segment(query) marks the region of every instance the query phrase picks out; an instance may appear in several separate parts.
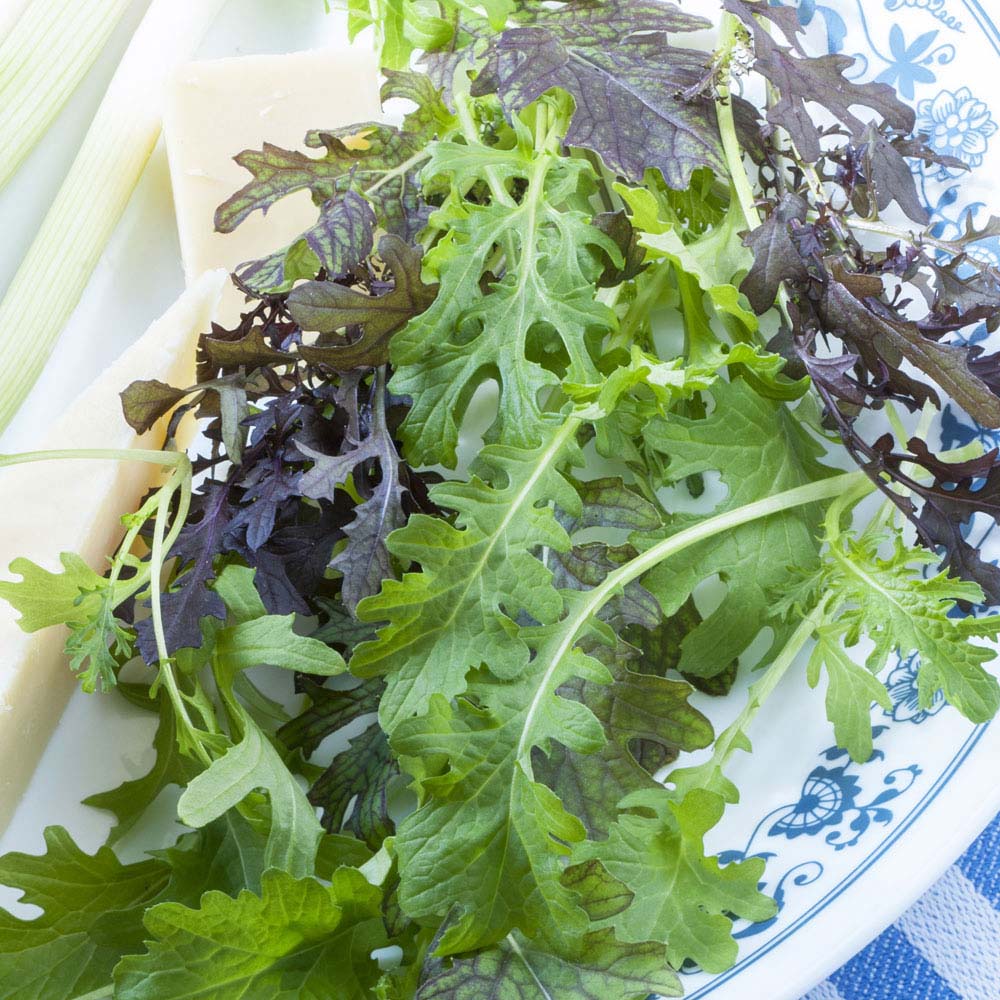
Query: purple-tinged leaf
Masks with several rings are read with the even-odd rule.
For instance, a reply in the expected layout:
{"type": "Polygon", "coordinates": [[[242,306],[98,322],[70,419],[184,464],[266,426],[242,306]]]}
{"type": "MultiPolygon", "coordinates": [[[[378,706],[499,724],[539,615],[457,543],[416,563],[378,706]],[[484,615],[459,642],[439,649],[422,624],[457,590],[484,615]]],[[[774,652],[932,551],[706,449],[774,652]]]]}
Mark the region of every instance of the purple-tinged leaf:
{"type": "Polygon", "coordinates": [[[385,364],[388,360],[390,338],[411,318],[425,311],[432,303],[437,293],[437,285],[425,285],[421,278],[421,251],[388,234],[380,241],[379,252],[393,278],[392,289],[376,297],[332,282],[309,282],[293,290],[288,299],[288,306],[295,321],[305,329],[330,334],[342,329],[360,328],[362,332],[357,339],[343,344],[300,347],[300,354],[311,363],[342,371],[385,364]]]}
{"type": "Polygon", "coordinates": [[[724,8],[739,17],[752,32],[755,54],[754,69],[766,77],[777,90],[780,99],[767,110],[767,122],[784,128],[789,134],[799,154],[807,161],[814,162],[821,157],[820,134],[807,107],[810,102],[820,105],[848,128],[857,142],[863,141],[867,125],[850,110],[857,106],[867,107],[879,114],[887,126],[904,133],[912,132],[915,122],[915,111],[901,100],[890,85],[879,83],[855,84],[844,75],[854,62],[852,57],[840,54],[829,54],[816,57],[805,56],[795,37],[800,28],[793,10],[779,22],[775,7],[743,0],[724,0],[724,8]],[[763,16],[779,24],[788,41],[794,45],[797,51],[780,44],[758,22],[755,15],[763,16]]]}
{"type": "Polygon", "coordinates": [[[658,168],[671,188],[686,188],[692,172],[702,166],[724,175],[725,169],[713,100],[697,92],[686,99],[681,92],[699,89],[708,61],[704,53],[668,45],[666,34],[701,29],[708,24],[671,4],[644,0],[573,0],[554,9],[537,5],[525,8],[518,18],[524,26],[508,30],[491,44],[488,69],[477,83],[480,92],[495,84],[507,110],[517,112],[553,86],[571,93],[577,105],[566,138],[566,144],[595,151],[613,171],[639,183],[646,168],[658,168]]]}
{"type": "Polygon", "coordinates": [[[743,242],[754,254],[754,262],[740,286],[740,291],[745,293],[756,313],[762,314],[773,306],[781,283],[788,281],[802,281],[808,278],[808,270],[800,252],[791,238],[789,226],[793,218],[801,222],[804,217],[804,205],[794,195],[786,195],[785,199],[763,223],[744,237],[743,242]]]}

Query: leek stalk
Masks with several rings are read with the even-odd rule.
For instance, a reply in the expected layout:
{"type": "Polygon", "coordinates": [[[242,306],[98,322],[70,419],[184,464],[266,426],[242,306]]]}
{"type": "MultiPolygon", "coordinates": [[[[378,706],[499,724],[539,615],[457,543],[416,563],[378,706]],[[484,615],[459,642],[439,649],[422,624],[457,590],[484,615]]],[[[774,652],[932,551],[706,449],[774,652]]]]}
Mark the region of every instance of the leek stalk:
{"type": "Polygon", "coordinates": [[[6,184],[48,128],[98,56],[132,0],[32,0],[0,44],[0,189],[6,184]]]}
{"type": "Polygon", "coordinates": [[[74,310],[152,152],[160,133],[164,89],[173,67],[191,57],[225,0],[153,0],[126,52],[70,170],[37,235],[0,304],[0,432],[9,423],[40,374],[67,320],[74,310]]]}

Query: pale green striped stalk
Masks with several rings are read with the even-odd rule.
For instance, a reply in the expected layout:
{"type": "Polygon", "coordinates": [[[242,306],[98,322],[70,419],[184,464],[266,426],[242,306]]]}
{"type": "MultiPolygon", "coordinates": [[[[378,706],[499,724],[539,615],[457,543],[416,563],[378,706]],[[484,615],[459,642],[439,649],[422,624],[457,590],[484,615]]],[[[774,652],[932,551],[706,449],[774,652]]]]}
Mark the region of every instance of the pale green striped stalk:
{"type": "Polygon", "coordinates": [[[42,370],[63,327],[76,306],[96,264],[129,199],[160,134],[164,86],[174,66],[190,58],[225,0],[153,0],[123,59],[74,162],[33,243],[0,304],[0,432],[7,426],[42,370]]]}
{"type": "Polygon", "coordinates": [[[29,4],[0,43],[0,189],[6,184],[48,128],[102,50],[131,0],[30,0],[29,4]]]}

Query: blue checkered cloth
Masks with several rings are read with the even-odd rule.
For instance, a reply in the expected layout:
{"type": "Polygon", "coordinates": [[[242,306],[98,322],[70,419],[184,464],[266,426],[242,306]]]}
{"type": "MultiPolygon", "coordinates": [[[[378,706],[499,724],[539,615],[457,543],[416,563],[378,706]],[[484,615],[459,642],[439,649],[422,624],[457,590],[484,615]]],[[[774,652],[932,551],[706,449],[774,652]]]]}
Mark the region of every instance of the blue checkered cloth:
{"type": "Polygon", "coordinates": [[[1000,820],[999,816],[955,865],[893,925],[824,982],[808,993],[802,1000],[1000,1000],[1000,820]]]}

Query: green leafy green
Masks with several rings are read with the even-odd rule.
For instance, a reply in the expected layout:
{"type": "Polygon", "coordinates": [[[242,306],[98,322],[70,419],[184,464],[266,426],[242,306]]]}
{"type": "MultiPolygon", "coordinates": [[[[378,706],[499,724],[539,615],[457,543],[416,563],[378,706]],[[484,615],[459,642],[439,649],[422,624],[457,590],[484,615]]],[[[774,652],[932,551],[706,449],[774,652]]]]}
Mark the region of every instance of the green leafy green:
{"type": "Polygon", "coordinates": [[[322,829],[311,805],[278,752],[247,713],[242,712],[243,739],[228,750],[188,784],[178,804],[178,813],[183,823],[193,827],[205,826],[240,804],[260,788],[267,791],[270,803],[270,829],[265,856],[266,867],[277,867],[298,877],[312,873],[322,829]]]}
{"type": "Polygon", "coordinates": [[[52,826],[45,831],[45,853],[38,856],[15,853],[0,857],[0,882],[23,892],[21,902],[41,907],[42,915],[26,920],[0,910],[0,996],[18,1000],[68,1000],[104,986],[122,955],[141,949],[143,938],[143,914],[168,883],[171,869],[158,859],[123,866],[108,847],[103,847],[93,856],[85,854],[62,828],[52,826]]]}
{"type": "Polygon", "coordinates": [[[414,1000],[467,1000],[486,995],[502,1000],[643,1000],[652,993],[661,996],[681,996],[682,992],[677,977],[667,965],[663,946],[653,943],[624,945],[616,941],[611,930],[590,932],[582,937],[573,951],[563,955],[555,954],[514,932],[498,945],[468,957],[433,960],[425,970],[414,1000]]]}
{"type": "MultiPolygon", "coordinates": [[[[818,566],[819,509],[799,508],[751,523],[697,545],[651,571],[644,584],[658,597],[666,615],[674,614],[700,582],[718,572],[727,588],[721,605],[683,637],[679,670],[697,676],[710,676],[723,670],[746,649],[768,619],[773,596],[788,588],[801,572],[818,566]]],[[[830,474],[819,461],[823,449],[780,403],[760,397],[742,379],[729,383],[717,382],[710,391],[716,407],[708,417],[699,420],[678,416],[655,421],[646,431],[647,443],[670,458],[665,477],[675,484],[696,473],[717,472],[728,493],[715,512],[725,511],[781,490],[801,485],[830,474]]],[[[698,520],[697,515],[677,514],[671,519],[668,530],[675,533],[698,520]]],[[[636,537],[638,545],[649,545],[648,538],[636,537]]]]}
{"type": "Polygon", "coordinates": [[[996,636],[1000,627],[998,618],[954,617],[956,602],[981,603],[983,591],[974,583],[950,578],[945,571],[923,577],[912,570],[938,562],[931,553],[907,547],[897,533],[889,536],[874,527],[856,539],[837,534],[832,539],[816,586],[834,595],[839,607],[830,624],[819,630],[819,639],[809,664],[810,683],[816,687],[823,666],[828,674],[827,715],[834,724],[838,742],[849,749],[855,760],[866,761],[872,753],[871,729],[868,706],[874,701],[891,708],[890,696],[876,676],[886,667],[892,653],[920,655],[917,685],[920,708],[929,708],[940,690],[948,701],[974,722],[986,721],[1000,709],[1000,684],[984,667],[995,658],[994,650],[969,640],[996,636]],[[864,636],[874,643],[864,667],[856,663],[848,651],[864,636]],[[879,551],[887,541],[892,545],[888,556],[879,551]]]}
{"type": "Polygon", "coordinates": [[[264,872],[260,897],[246,890],[234,899],[216,891],[206,894],[197,910],[166,902],[147,911],[144,924],[150,937],[147,954],[127,957],[115,970],[115,995],[123,1000],[152,1000],[167,996],[181,1000],[209,995],[221,1000],[234,1000],[251,995],[278,998],[328,997],[331,983],[336,983],[338,995],[351,1000],[365,1000],[378,976],[378,966],[370,953],[387,942],[379,910],[380,893],[356,871],[344,868],[335,872],[329,888],[312,878],[297,879],[282,870],[264,872]]]}
{"type": "Polygon", "coordinates": [[[464,691],[466,673],[485,662],[498,677],[515,678],[526,669],[531,652],[519,635],[514,618],[524,609],[538,622],[552,621],[561,613],[562,604],[551,584],[552,573],[531,554],[532,545],[545,545],[557,550],[568,547],[568,537],[547,502],[551,500],[571,513],[581,505],[575,490],[557,469],[560,455],[573,453],[573,437],[579,422],[572,418],[547,429],[546,443],[529,450],[493,444],[483,449],[479,457],[479,471],[491,479],[441,483],[430,491],[435,503],[457,512],[456,523],[417,514],[389,540],[390,549],[402,562],[420,564],[420,571],[405,574],[400,581],[386,580],[380,594],[369,598],[357,608],[363,620],[386,623],[375,640],[358,646],[351,660],[351,672],[363,677],[385,674],[387,687],[380,706],[381,725],[391,733],[406,716],[425,711],[435,693],[447,698],[464,691]]]}
{"type": "MultiPolygon", "coordinates": [[[[435,143],[429,149],[430,159],[423,169],[424,178],[446,178],[461,193],[484,173],[495,186],[495,199],[484,205],[454,195],[432,219],[449,232],[425,258],[425,266],[440,279],[436,302],[394,337],[390,355],[397,370],[389,386],[414,400],[401,431],[413,462],[455,464],[458,429],[474,390],[489,377],[498,378],[502,389],[494,436],[502,443],[526,448],[537,445],[543,419],[539,396],[559,383],[557,374],[531,357],[541,345],[572,381],[588,382],[598,375],[590,347],[594,337],[613,328],[615,315],[596,298],[593,285],[602,268],[590,248],[601,248],[614,260],[622,260],[618,246],[591,223],[588,197],[594,171],[586,161],[561,157],[555,149],[536,151],[528,128],[515,118],[517,144],[509,150],[477,144],[435,143]],[[510,196],[507,189],[517,182],[526,189],[518,202],[510,196]],[[495,261],[498,247],[504,254],[506,269],[495,261]]],[[[555,109],[555,122],[545,143],[558,143],[559,109],[555,109]]]]}
{"type": "Polygon", "coordinates": [[[692,959],[708,972],[724,971],[735,961],[737,946],[731,936],[732,914],[756,921],[769,919],[776,911],[774,902],[757,890],[764,862],[758,857],[721,867],[716,859],[705,857],[702,843],[705,833],[720,820],[724,805],[722,798],[698,788],[676,803],[662,790],[636,792],[621,804],[631,811],[621,815],[606,844],[588,848],[616,878],[620,879],[635,895],[631,904],[615,922],[622,940],[645,940],[651,936],[667,942],[668,960],[677,968],[686,959],[692,959]],[[671,886],[669,892],[662,892],[663,885],[671,886]]]}

